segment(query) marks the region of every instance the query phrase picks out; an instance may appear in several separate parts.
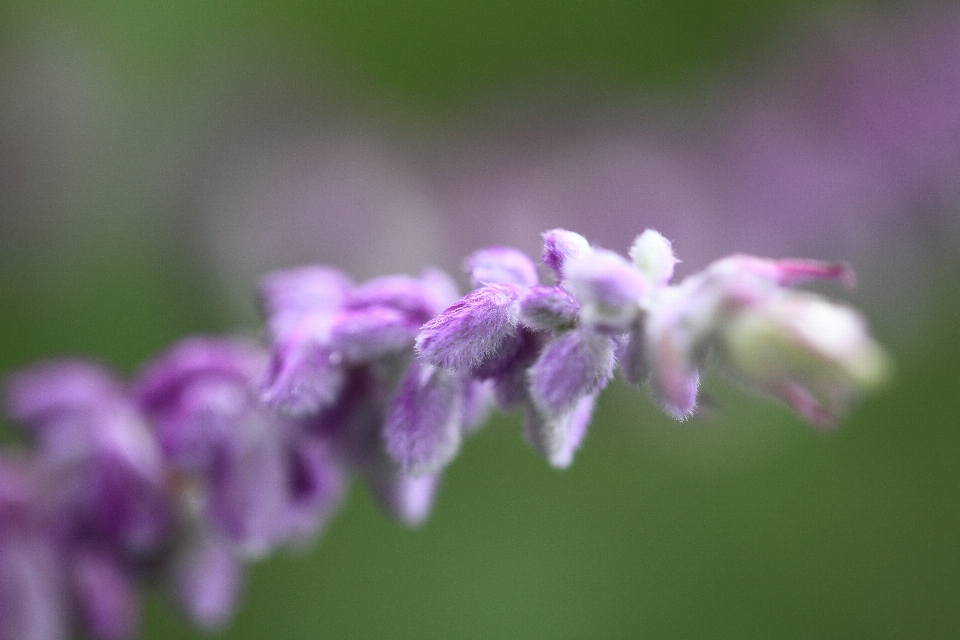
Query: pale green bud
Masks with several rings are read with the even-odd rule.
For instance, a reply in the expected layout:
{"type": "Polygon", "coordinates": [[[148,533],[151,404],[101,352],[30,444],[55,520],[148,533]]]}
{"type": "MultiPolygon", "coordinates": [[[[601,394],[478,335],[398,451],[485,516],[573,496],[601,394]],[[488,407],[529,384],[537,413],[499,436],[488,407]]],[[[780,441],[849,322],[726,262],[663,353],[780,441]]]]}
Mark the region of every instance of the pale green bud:
{"type": "Polygon", "coordinates": [[[658,285],[666,284],[672,278],[675,264],[679,261],[675,258],[670,241],[655,230],[647,229],[641,234],[637,236],[629,251],[629,255],[635,266],[651,284],[658,285]]]}

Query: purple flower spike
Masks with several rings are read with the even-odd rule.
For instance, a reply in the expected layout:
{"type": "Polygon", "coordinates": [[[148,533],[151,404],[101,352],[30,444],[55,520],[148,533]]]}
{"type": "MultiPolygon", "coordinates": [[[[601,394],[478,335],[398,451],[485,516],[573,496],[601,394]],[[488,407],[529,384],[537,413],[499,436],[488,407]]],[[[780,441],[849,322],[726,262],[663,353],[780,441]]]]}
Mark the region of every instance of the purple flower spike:
{"type": "Polygon", "coordinates": [[[518,321],[517,290],[505,286],[493,285],[482,288],[470,293],[423,326],[416,340],[417,351],[428,363],[461,371],[468,371],[482,367],[485,363],[495,358],[504,346],[515,334],[518,321]]]}
{"type": "Polygon", "coordinates": [[[576,323],[580,307],[578,303],[569,293],[557,287],[532,287],[520,301],[520,323],[534,331],[561,331],[573,328],[576,323]]]}
{"type": "Polygon", "coordinates": [[[80,362],[43,363],[14,375],[9,386],[9,398],[15,415],[25,420],[36,434],[40,456],[58,478],[54,493],[66,503],[64,511],[77,511],[77,523],[69,518],[62,518],[62,527],[92,527],[95,533],[129,553],[146,554],[163,544],[171,525],[171,509],[165,487],[166,478],[159,446],[144,418],[117,381],[99,366],[80,362]]]}
{"type": "Polygon", "coordinates": [[[493,284],[513,285],[521,287],[531,287],[536,286],[539,280],[535,264],[525,254],[513,248],[498,246],[476,251],[467,258],[464,263],[465,270],[470,274],[472,285],[478,287],[493,284]]]}
{"type": "Polygon", "coordinates": [[[585,255],[592,250],[588,241],[580,234],[562,229],[554,229],[543,233],[544,247],[542,257],[542,262],[554,272],[557,282],[561,282],[565,277],[565,263],[570,259],[585,255]]]}
{"type": "Polygon", "coordinates": [[[625,333],[639,312],[639,304],[646,288],[646,282],[639,272],[618,254],[604,250],[597,250],[568,260],[564,268],[565,278],[562,285],[581,303],[580,320],[589,327],[614,333],[625,333]]]}
{"type": "Polygon", "coordinates": [[[208,631],[220,630],[227,622],[235,610],[244,581],[244,572],[242,564],[229,547],[210,532],[202,531],[187,542],[176,552],[170,566],[170,577],[173,596],[190,619],[201,628],[208,631]]]}
{"type": "Polygon", "coordinates": [[[76,550],[73,562],[73,587],[82,623],[88,633],[97,640],[127,640],[135,637],[139,621],[139,599],[131,577],[118,560],[101,549],[84,548],[76,550]]]}
{"type": "Polygon", "coordinates": [[[580,398],[570,410],[560,414],[552,415],[546,414],[535,407],[529,407],[525,415],[525,435],[530,444],[547,459],[550,465],[556,468],[567,468],[572,462],[574,454],[579,447],[586,432],[595,403],[596,395],[587,395],[580,398]]]}
{"type": "Polygon", "coordinates": [[[614,345],[610,337],[581,330],[574,330],[563,334],[547,344],[540,356],[529,370],[530,391],[532,399],[536,406],[547,415],[558,415],[570,411],[583,396],[597,394],[606,384],[612,375],[614,364],[614,345]]]}
{"type": "Polygon", "coordinates": [[[437,473],[451,461],[459,449],[462,432],[463,385],[459,374],[415,360],[411,365],[403,382],[388,411],[384,427],[384,435],[387,452],[405,473],[417,476],[437,473]]]}

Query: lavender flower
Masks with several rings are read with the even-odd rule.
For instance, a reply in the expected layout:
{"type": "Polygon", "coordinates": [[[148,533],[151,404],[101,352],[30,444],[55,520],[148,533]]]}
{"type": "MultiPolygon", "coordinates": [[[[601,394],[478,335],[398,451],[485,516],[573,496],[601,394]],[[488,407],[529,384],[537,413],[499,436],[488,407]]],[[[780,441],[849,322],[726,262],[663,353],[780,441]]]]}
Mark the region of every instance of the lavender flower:
{"type": "MultiPolygon", "coordinates": [[[[584,434],[595,397],[612,376],[615,344],[604,322],[583,322],[584,315],[591,318],[639,296],[640,291],[630,291],[630,285],[642,286],[637,278],[622,286],[621,280],[585,275],[571,288],[566,280],[553,287],[540,286],[533,263],[517,250],[498,247],[477,252],[465,261],[477,289],[424,325],[417,339],[418,353],[434,366],[449,368],[480,380],[492,380],[502,408],[524,407],[527,439],[556,467],[568,466],[584,434]]],[[[545,233],[544,260],[560,279],[579,261],[595,256],[600,263],[609,264],[612,254],[595,252],[581,235],[558,229],[545,233]]],[[[591,267],[586,263],[580,271],[586,272],[591,267]]]]}
{"type": "Polygon", "coordinates": [[[559,279],[555,287],[542,287],[531,276],[532,264],[517,252],[499,247],[478,252],[466,261],[477,289],[424,325],[417,340],[418,353],[431,364],[493,381],[503,408],[524,406],[527,439],[556,467],[568,466],[586,430],[595,398],[609,380],[617,360],[626,380],[637,385],[648,378],[653,397],[669,415],[683,421],[695,411],[700,373],[708,354],[715,351],[732,375],[791,404],[801,415],[816,424],[827,424],[863,392],[879,384],[887,368],[885,355],[869,336],[864,324],[854,312],[810,294],[793,292],[786,287],[811,279],[831,279],[853,285],[853,272],[843,264],[800,260],[768,260],[747,256],[727,257],[675,286],[670,284],[676,262],[670,241],[651,229],[638,236],[629,252],[632,263],[610,251],[591,247],[582,236],[558,228],[545,234],[543,261],[559,279]]]}
{"type": "Polygon", "coordinates": [[[58,548],[51,533],[44,523],[38,469],[27,461],[4,456],[0,461],[0,638],[12,640],[54,640],[66,637],[69,617],[66,586],[58,548]]]}
{"type": "MultiPolygon", "coordinates": [[[[32,500],[36,515],[33,544],[49,539],[52,549],[44,562],[58,577],[60,603],[47,603],[54,617],[57,610],[70,610],[88,634],[99,640],[121,640],[134,637],[139,619],[138,568],[162,554],[173,539],[173,509],[167,493],[166,474],[160,450],[143,415],[121,384],[103,367],[79,361],[43,362],[10,378],[7,388],[8,413],[27,428],[38,446],[32,463],[50,482],[38,487],[32,500]]],[[[41,548],[35,547],[25,555],[35,559],[41,548]]],[[[37,580],[48,580],[39,569],[37,580]]]]}
{"type": "Polygon", "coordinates": [[[201,629],[220,629],[231,616],[243,587],[245,561],[315,539],[341,501],[346,470],[361,476],[384,509],[403,525],[418,526],[428,517],[444,470],[494,402],[503,410],[522,409],[525,438],[554,468],[569,466],[586,433],[596,400],[617,366],[630,384],[648,383],[654,399],[670,416],[683,421],[695,411],[700,374],[711,354],[736,379],[783,400],[815,425],[828,426],[861,395],[881,383],[891,366],[856,311],[791,287],[809,280],[834,280],[853,286],[853,272],[841,263],[731,255],[674,285],[670,283],[676,261],[670,242],[651,229],[637,237],[626,259],[566,230],[545,232],[543,261],[556,277],[555,285],[541,285],[535,263],[514,248],[494,247],[473,253],[464,263],[475,289],[458,300],[456,287],[444,273],[429,270],[417,277],[387,276],[356,285],[335,269],[311,267],[268,275],[260,289],[271,348],[231,338],[186,338],[147,363],[129,388],[104,367],[81,361],[43,362],[11,376],[6,387],[8,413],[29,432],[33,450],[22,459],[0,457],[0,639],[66,638],[70,621],[96,640],[127,640],[137,634],[140,584],[161,583],[187,616],[201,629]]]}
{"type": "Polygon", "coordinates": [[[420,327],[457,298],[457,288],[447,276],[436,270],[425,270],[418,278],[388,275],[353,287],[340,273],[318,267],[272,274],[263,281],[262,296],[273,341],[272,363],[264,391],[265,401],[278,407],[305,416],[319,436],[331,443],[337,457],[364,477],[387,510],[407,525],[419,523],[428,513],[436,479],[413,482],[411,476],[436,476],[458,451],[462,435],[483,412],[484,395],[476,383],[465,376],[438,369],[413,357],[413,345],[420,327]],[[300,389],[309,389],[306,403],[300,389]],[[312,393],[322,387],[324,393],[312,393]]]}
{"type": "MultiPolygon", "coordinates": [[[[181,505],[187,516],[198,516],[215,535],[200,532],[192,535],[203,539],[199,548],[208,550],[214,538],[244,557],[261,557],[280,544],[314,538],[340,500],[342,485],[339,468],[330,455],[326,444],[309,435],[301,422],[274,414],[258,400],[259,387],[267,365],[267,354],[252,344],[235,339],[195,338],[182,341],[145,367],[135,385],[137,396],[153,420],[168,464],[182,486],[181,505]]],[[[216,553],[208,551],[198,557],[205,563],[216,553]]]]}

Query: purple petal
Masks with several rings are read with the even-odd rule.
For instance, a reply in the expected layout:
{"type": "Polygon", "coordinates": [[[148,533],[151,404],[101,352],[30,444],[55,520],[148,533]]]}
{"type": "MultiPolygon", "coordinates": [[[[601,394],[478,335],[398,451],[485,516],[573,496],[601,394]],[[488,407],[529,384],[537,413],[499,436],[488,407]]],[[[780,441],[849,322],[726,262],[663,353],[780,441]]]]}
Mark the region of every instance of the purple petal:
{"type": "Polygon", "coordinates": [[[343,374],[339,361],[326,346],[326,336],[322,339],[307,335],[287,335],[275,345],[261,398],[265,403],[290,415],[300,416],[312,414],[335,401],[343,383],[343,374]]]}
{"type": "Polygon", "coordinates": [[[535,264],[523,253],[513,248],[500,246],[486,248],[475,252],[464,261],[464,268],[470,274],[472,285],[478,287],[493,284],[513,285],[521,287],[531,287],[537,285],[539,280],[535,264]]]}
{"type": "Polygon", "coordinates": [[[401,275],[387,276],[373,279],[355,288],[349,295],[345,306],[349,309],[359,310],[371,307],[387,307],[401,313],[412,323],[418,326],[434,316],[459,297],[456,288],[456,284],[444,273],[438,270],[427,270],[419,279],[401,275]]]}
{"type": "Polygon", "coordinates": [[[564,268],[565,278],[562,285],[581,303],[580,319],[587,326],[619,333],[626,332],[639,311],[639,303],[645,289],[646,284],[640,273],[618,254],[604,250],[598,250],[567,260],[564,268]]]}
{"type": "Polygon", "coordinates": [[[203,337],[196,337],[182,340],[160,356],[154,359],[144,367],[134,384],[134,394],[143,407],[153,413],[162,413],[178,403],[183,388],[194,384],[198,379],[231,382],[241,386],[247,386],[260,380],[267,364],[267,354],[255,344],[239,339],[203,337]]]}
{"type": "Polygon", "coordinates": [[[289,450],[288,489],[288,500],[285,511],[284,536],[296,544],[304,544],[313,540],[342,502],[345,482],[340,466],[333,458],[326,444],[318,439],[300,436],[289,450]]]}
{"type": "Polygon", "coordinates": [[[557,287],[534,287],[528,290],[520,302],[520,322],[525,326],[535,331],[558,331],[573,328],[576,323],[580,307],[579,303],[567,292],[557,287]]]}
{"type": "Polygon", "coordinates": [[[12,640],[62,640],[68,637],[67,611],[62,563],[50,540],[34,531],[27,531],[15,526],[13,530],[0,523],[0,638],[12,640]]]}
{"type": "Polygon", "coordinates": [[[374,373],[371,366],[349,369],[343,392],[335,403],[310,420],[311,427],[322,438],[332,443],[337,457],[350,465],[363,466],[383,455],[382,433],[385,399],[391,392],[374,373]]]}
{"type": "Polygon", "coordinates": [[[538,359],[529,371],[530,391],[533,402],[540,410],[549,415],[569,412],[583,396],[595,394],[603,388],[611,377],[614,364],[614,345],[609,337],[581,330],[573,330],[561,335],[548,343],[538,359]]]}
{"type": "Polygon", "coordinates": [[[565,264],[567,260],[587,253],[591,251],[589,243],[584,237],[579,234],[562,229],[554,229],[543,233],[544,247],[542,257],[542,262],[553,271],[558,283],[564,279],[565,264]]]}
{"type": "Polygon", "coordinates": [[[430,514],[439,481],[439,475],[431,475],[411,476],[394,470],[390,470],[380,467],[367,472],[367,478],[376,499],[387,512],[400,523],[410,527],[420,526],[430,514]]]}
{"type": "Polygon", "coordinates": [[[261,557],[270,551],[282,536],[283,516],[288,494],[288,476],[287,459],[278,424],[264,416],[251,415],[234,440],[219,455],[210,477],[209,514],[218,531],[235,545],[242,554],[251,557],[261,557]]]}
{"type": "Polygon", "coordinates": [[[417,350],[426,361],[434,365],[464,371],[479,368],[486,362],[496,357],[509,338],[515,334],[518,318],[516,290],[505,286],[488,286],[470,293],[438,316],[423,325],[416,341],[417,350]]]}
{"type": "Polygon", "coordinates": [[[531,405],[525,413],[525,434],[528,440],[548,461],[554,468],[566,468],[571,464],[574,454],[579,447],[586,432],[593,411],[596,395],[581,396],[572,409],[559,414],[547,414],[531,405]]]}
{"type": "Polygon", "coordinates": [[[165,460],[182,470],[202,471],[211,465],[218,450],[233,434],[236,424],[243,419],[247,413],[255,410],[250,391],[241,385],[216,379],[199,379],[182,389],[176,403],[154,419],[165,460]]]}
{"type": "Polygon", "coordinates": [[[314,313],[329,313],[342,306],[351,285],[350,280],[340,271],[329,267],[315,266],[307,266],[302,268],[270,273],[262,279],[259,291],[261,306],[268,320],[272,335],[277,336],[286,333],[291,323],[297,323],[303,315],[314,313]]]}
{"type": "Polygon", "coordinates": [[[494,399],[493,384],[489,381],[480,381],[464,376],[461,380],[463,387],[463,430],[466,435],[477,430],[484,424],[491,410],[494,399]]]}
{"type": "Polygon", "coordinates": [[[696,407],[699,373],[695,365],[691,348],[681,329],[670,326],[659,326],[659,322],[647,330],[646,348],[651,365],[650,378],[651,391],[655,400],[667,414],[677,420],[684,421],[692,415],[696,407]]]}
{"type": "Polygon", "coordinates": [[[92,466],[88,480],[92,513],[88,514],[103,537],[121,546],[125,551],[138,555],[153,553],[167,542],[173,523],[172,507],[162,479],[144,475],[114,451],[105,451],[88,463],[92,466]]]}
{"type": "Polygon", "coordinates": [[[26,424],[34,430],[42,429],[43,425],[65,412],[97,411],[116,402],[122,395],[121,387],[112,373],[102,366],[87,361],[58,360],[38,363],[9,377],[6,384],[6,395],[7,413],[12,419],[26,424]]]}
{"type": "Polygon", "coordinates": [[[81,549],[75,552],[73,563],[73,586],[82,624],[88,634],[98,640],[125,640],[133,638],[136,634],[139,620],[139,599],[131,577],[116,558],[101,550],[81,549]]]}
{"type": "Polygon", "coordinates": [[[517,332],[518,347],[509,360],[503,362],[499,368],[489,373],[488,377],[492,381],[497,405],[504,411],[512,410],[517,407],[523,402],[529,399],[529,386],[528,370],[538,358],[541,353],[549,335],[543,332],[533,332],[527,329],[522,329],[517,332]]]}
{"type": "Polygon", "coordinates": [[[244,581],[243,565],[227,545],[208,532],[199,532],[196,536],[180,548],[172,560],[170,575],[174,597],[192,621],[207,632],[221,630],[235,611],[244,581]]]}
{"type": "Polygon", "coordinates": [[[422,321],[412,322],[409,316],[392,308],[381,306],[372,306],[361,310],[341,312],[337,315],[330,335],[329,348],[331,353],[338,354],[346,362],[356,364],[371,361],[389,354],[402,352],[411,348],[422,321]]]}
{"type": "Polygon", "coordinates": [[[384,427],[385,448],[391,457],[407,474],[415,475],[434,474],[448,464],[457,453],[461,440],[462,406],[463,386],[460,376],[454,372],[423,363],[418,359],[412,363],[388,411],[384,427]]]}

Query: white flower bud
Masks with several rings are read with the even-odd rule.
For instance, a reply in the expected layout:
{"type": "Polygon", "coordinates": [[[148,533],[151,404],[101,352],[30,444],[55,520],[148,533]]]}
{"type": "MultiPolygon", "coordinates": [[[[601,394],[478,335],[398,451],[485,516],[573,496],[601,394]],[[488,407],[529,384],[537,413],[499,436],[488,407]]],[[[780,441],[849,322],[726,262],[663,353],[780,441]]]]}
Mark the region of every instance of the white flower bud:
{"type": "Polygon", "coordinates": [[[784,291],[759,304],[745,307],[720,329],[719,345],[733,373],[747,382],[786,401],[806,418],[821,425],[829,425],[853,400],[882,383],[890,372],[889,360],[882,348],[872,339],[862,318],[853,310],[830,302],[813,294],[791,291],[784,291]]]}
{"type": "Polygon", "coordinates": [[[664,285],[672,278],[675,264],[679,261],[675,258],[670,241],[653,229],[647,229],[641,234],[637,236],[629,251],[629,255],[636,267],[652,285],[664,285]]]}

